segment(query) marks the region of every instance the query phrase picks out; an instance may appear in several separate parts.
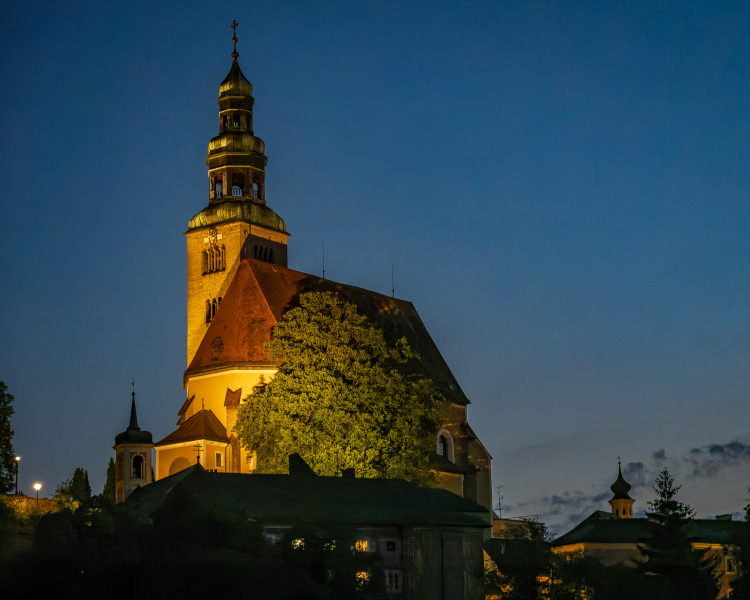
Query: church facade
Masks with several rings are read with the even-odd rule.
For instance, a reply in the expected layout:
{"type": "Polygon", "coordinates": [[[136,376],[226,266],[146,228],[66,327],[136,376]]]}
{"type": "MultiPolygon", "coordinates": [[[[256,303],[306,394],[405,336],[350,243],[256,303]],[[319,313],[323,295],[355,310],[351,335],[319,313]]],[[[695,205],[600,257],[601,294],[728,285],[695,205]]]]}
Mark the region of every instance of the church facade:
{"type": "Polygon", "coordinates": [[[187,242],[187,368],[182,379],[187,398],[178,412],[177,429],[155,444],[155,480],[163,479],[199,462],[208,471],[231,473],[252,473],[255,469],[254,457],[243,450],[233,430],[241,402],[251,401],[254,388],[274,377],[279,365],[267,359],[262,346],[271,339],[273,329],[286,311],[298,305],[300,293],[329,290],[357,306],[391,341],[405,337],[442,396],[440,430],[435,432],[435,448],[430,462],[439,475],[439,486],[490,509],[491,501],[490,456],[467,422],[467,399],[410,302],[296,271],[287,267],[287,241],[289,236],[284,220],[266,204],[265,170],[267,163],[264,141],[254,134],[252,86],[240,69],[235,36],[230,71],[219,87],[219,132],[208,145],[208,204],[190,220],[185,234],[187,242]]]}

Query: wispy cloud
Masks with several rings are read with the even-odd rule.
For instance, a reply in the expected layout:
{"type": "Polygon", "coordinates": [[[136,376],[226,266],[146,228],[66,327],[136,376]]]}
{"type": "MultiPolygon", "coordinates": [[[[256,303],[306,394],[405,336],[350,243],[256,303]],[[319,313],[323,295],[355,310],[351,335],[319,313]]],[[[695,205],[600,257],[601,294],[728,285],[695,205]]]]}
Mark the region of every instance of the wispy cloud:
{"type": "MultiPolygon", "coordinates": [[[[667,465],[678,483],[714,477],[728,468],[750,462],[750,445],[737,441],[722,444],[712,444],[691,449],[685,457],[669,457],[664,449],[652,451],[648,462],[632,462],[622,465],[623,476],[632,486],[630,496],[641,499],[653,497],[653,484],[659,471],[667,465]]],[[[607,502],[611,497],[611,492],[607,489],[600,494],[586,494],[580,491],[567,491],[543,497],[534,501],[520,503],[514,506],[505,506],[507,511],[517,515],[529,513],[548,525],[553,533],[565,533],[596,510],[608,510],[607,502]]]]}
{"type": "Polygon", "coordinates": [[[682,460],[692,469],[687,476],[694,478],[709,478],[715,476],[725,469],[750,461],[750,446],[738,441],[734,441],[724,444],[715,444],[691,449],[688,456],[682,460]]]}

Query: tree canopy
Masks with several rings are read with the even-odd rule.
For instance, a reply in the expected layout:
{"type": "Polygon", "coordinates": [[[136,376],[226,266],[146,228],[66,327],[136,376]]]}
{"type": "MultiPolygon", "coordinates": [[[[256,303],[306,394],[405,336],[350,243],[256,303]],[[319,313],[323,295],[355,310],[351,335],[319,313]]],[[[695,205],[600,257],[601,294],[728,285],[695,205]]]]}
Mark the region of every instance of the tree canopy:
{"type": "Polygon", "coordinates": [[[438,427],[438,399],[432,382],[411,361],[417,361],[404,338],[390,345],[380,329],[373,326],[365,316],[358,313],[356,306],[329,292],[311,292],[300,295],[300,306],[287,311],[274,329],[272,341],[264,348],[271,359],[283,362],[272,380],[258,387],[240,407],[235,432],[248,451],[257,453],[257,470],[262,473],[282,473],[288,470],[288,454],[297,453],[320,475],[333,475],[352,467],[360,477],[400,478],[425,483],[435,479],[428,467],[428,459],[438,427]]]}
{"type": "Polygon", "coordinates": [[[17,466],[12,442],[14,433],[11,427],[10,419],[14,412],[12,404],[15,397],[7,392],[7,386],[0,380],[0,493],[8,492],[14,486],[17,466]]]}
{"type": "Polygon", "coordinates": [[[76,502],[80,504],[85,503],[91,499],[91,489],[88,477],[88,472],[82,468],[78,467],[74,472],[73,477],[58,484],[53,497],[62,502],[76,502]]]}

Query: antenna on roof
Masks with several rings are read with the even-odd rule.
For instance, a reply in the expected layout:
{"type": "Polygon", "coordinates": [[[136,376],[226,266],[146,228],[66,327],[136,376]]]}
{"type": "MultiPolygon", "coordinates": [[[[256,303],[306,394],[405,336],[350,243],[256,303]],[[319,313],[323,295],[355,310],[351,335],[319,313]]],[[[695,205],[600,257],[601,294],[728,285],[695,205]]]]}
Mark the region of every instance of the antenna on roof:
{"type": "Polygon", "coordinates": [[[504,486],[498,485],[500,486],[496,486],[497,491],[498,499],[497,505],[495,509],[497,513],[498,518],[502,518],[502,507],[501,502],[503,498],[503,495],[501,494],[501,490],[504,486]]]}
{"type": "Polygon", "coordinates": [[[325,278],[325,244],[323,240],[322,245],[322,259],[323,269],[322,271],[323,275],[322,275],[324,280],[325,278]]]}
{"type": "Polygon", "coordinates": [[[394,264],[392,261],[392,274],[391,272],[392,278],[392,297],[395,298],[395,294],[394,275],[394,264]]]}

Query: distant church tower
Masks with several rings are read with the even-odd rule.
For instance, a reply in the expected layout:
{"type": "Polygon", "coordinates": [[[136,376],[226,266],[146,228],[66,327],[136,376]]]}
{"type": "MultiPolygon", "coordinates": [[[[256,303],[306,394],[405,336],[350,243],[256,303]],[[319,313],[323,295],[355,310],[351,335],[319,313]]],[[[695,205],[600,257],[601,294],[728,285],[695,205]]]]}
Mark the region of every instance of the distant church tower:
{"type": "Polygon", "coordinates": [[[207,159],[209,185],[208,206],[190,220],[187,232],[187,365],[191,362],[236,272],[241,259],[250,258],[287,266],[287,234],[285,222],[271,209],[266,206],[265,181],[265,142],[253,133],[253,87],[243,74],[238,63],[236,25],[234,21],[232,63],[229,73],[220,85],[218,101],[219,109],[219,135],[209,141],[207,159]]]}
{"type": "Polygon", "coordinates": [[[135,393],[133,389],[130,420],[127,430],[117,435],[113,449],[116,451],[116,487],[116,503],[122,502],[138,487],[151,483],[153,479],[152,462],[151,458],[154,445],[151,432],[142,431],[138,425],[135,401],[135,393]]]}
{"type": "Polygon", "coordinates": [[[612,514],[620,518],[633,518],[632,507],[635,501],[629,495],[631,485],[622,477],[620,462],[618,459],[618,476],[616,481],[612,484],[611,489],[614,494],[613,498],[609,502],[611,506],[612,514]]]}

